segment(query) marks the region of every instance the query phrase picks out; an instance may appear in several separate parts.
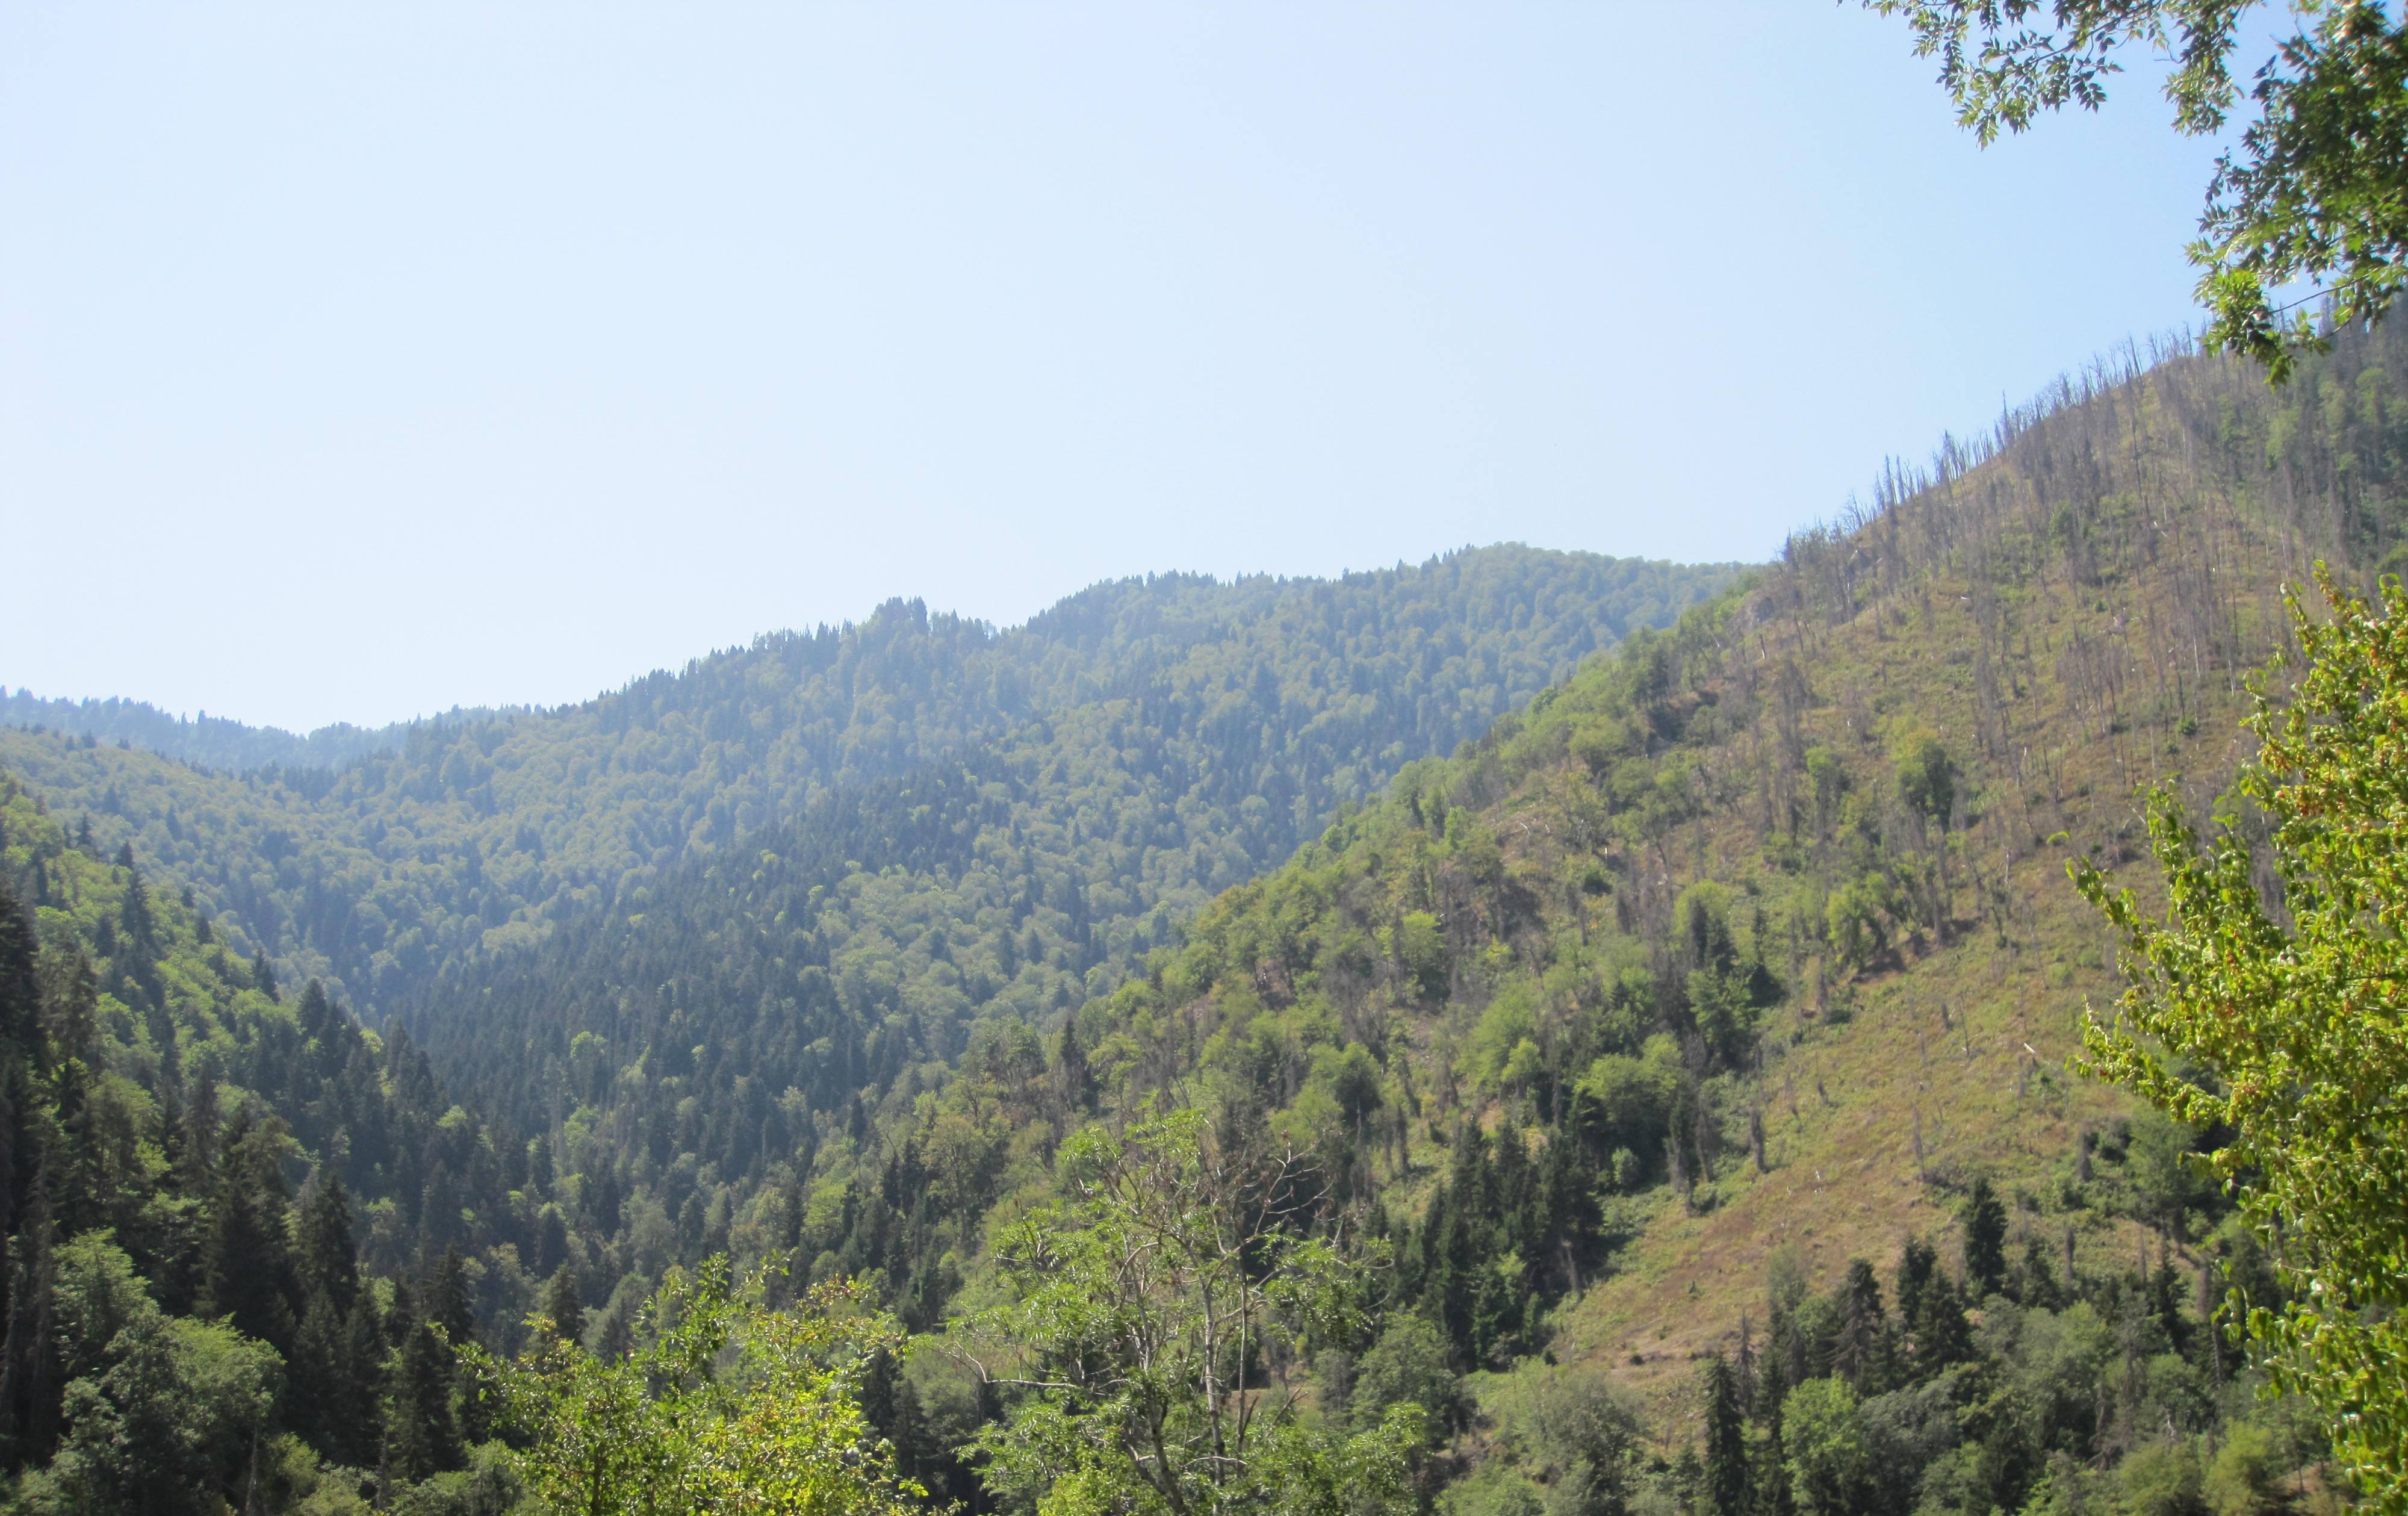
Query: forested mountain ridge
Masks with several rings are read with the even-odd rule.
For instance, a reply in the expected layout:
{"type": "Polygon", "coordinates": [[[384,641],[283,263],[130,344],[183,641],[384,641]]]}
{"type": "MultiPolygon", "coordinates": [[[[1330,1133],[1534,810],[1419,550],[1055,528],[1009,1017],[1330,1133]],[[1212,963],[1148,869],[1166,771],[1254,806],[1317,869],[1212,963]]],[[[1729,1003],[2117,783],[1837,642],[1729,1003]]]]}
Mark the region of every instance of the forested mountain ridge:
{"type": "MultiPolygon", "coordinates": [[[[402,745],[414,722],[396,722],[374,729],[338,722],[300,735],[271,727],[256,727],[205,712],[193,717],[175,716],[147,702],[118,697],[73,700],[42,697],[23,688],[0,691],[0,726],[53,730],[66,736],[138,748],[177,761],[213,768],[236,770],[268,767],[331,768],[402,745]]],[[[458,709],[425,719],[424,725],[491,721],[503,713],[484,708],[458,709]]]]}
{"type": "Polygon", "coordinates": [[[1216,887],[1278,860],[1321,808],[1372,787],[1402,757],[1471,733],[1632,620],[1660,618],[1728,575],[1509,548],[1340,582],[1128,580],[1074,597],[1024,636],[892,606],[861,628],[764,642],[574,710],[413,732],[406,751],[343,769],[221,774],[58,734],[0,733],[25,782],[110,851],[130,842],[153,876],[188,887],[238,956],[266,941],[268,974],[315,966],[374,984],[424,1033],[453,1093],[510,1124],[491,1136],[465,1110],[446,1125],[460,1140],[412,1151],[369,1250],[389,1269],[460,1250],[479,1309],[508,1334],[564,1259],[601,1302],[699,1250],[756,1191],[763,1159],[789,1159],[864,1093],[873,1108],[906,1067],[935,1078],[980,1018],[1038,1018],[1087,997],[1216,887]],[[731,850],[714,829],[782,784],[811,799],[731,850]],[[791,888],[766,914],[730,892],[757,879],[791,888]],[[578,1145],[584,1169],[546,1172],[560,1141],[578,1145]]]}
{"type": "Polygon", "coordinates": [[[61,735],[0,729],[0,762],[56,806],[89,813],[105,840],[130,839],[265,949],[284,977],[313,976],[368,1005],[424,985],[490,945],[534,939],[564,915],[610,900],[686,855],[797,816],[819,790],[1000,745],[1077,787],[1138,788],[1178,811],[1187,860],[1156,870],[1197,898],[1275,861],[1345,800],[1366,794],[1408,756],[1451,748],[1629,626],[1660,623],[1733,572],[1504,548],[1328,581],[1159,577],[1101,585],[1007,633],[894,601],[863,624],[767,637],[578,707],[409,727],[400,748],[334,770],[302,766],[221,775],[61,735]],[[1127,759],[1082,751],[1093,725],[1129,700],[1149,729],[1127,759]]]}
{"type": "MultiPolygon", "coordinates": [[[[2250,1406],[2254,1378],[2213,1326],[2212,1263],[2263,1301],[2273,1286],[2225,1201],[2184,1160],[2222,1138],[2146,1117],[2063,1072],[2080,997],[2110,988],[2107,933],[2061,880],[2068,857],[2131,861],[2138,782],[2178,772],[2195,797],[2221,794],[2238,760],[2242,681],[2285,637],[2278,593],[2319,556],[2354,584],[2408,561],[2408,336],[2350,331],[2281,392],[2243,366],[2183,351],[2101,366],[1915,476],[1893,472],[1870,506],[1678,619],[1585,658],[1450,755],[1411,761],[1385,785],[1347,777],[1515,686],[1449,681],[1536,664],[1575,609],[1512,579],[1479,610],[1490,646],[1455,641],[1464,577],[1418,622],[1311,586],[1235,624],[1168,621],[1125,584],[1067,615],[1024,683],[950,684],[995,642],[902,608],[844,657],[883,662],[824,726],[784,712],[713,737],[704,681],[640,683],[579,740],[624,742],[577,782],[646,802],[655,831],[546,814],[559,849],[426,846],[442,824],[473,840],[541,787],[466,736],[396,761],[377,790],[286,775],[241,781],[257,851],[197,879],[195,904],[241,877],[299,922],[356,929],[379,870],[431,869],[465,903],[508,867],[544,909],[450,924],[447,952],[397,966],[392,1036],[380,1085],[440,1114],[411,1162],[366,1174],[368,1256],[409,1285],[368,1291],[405,1323],[382,1366],[380,1449],[397,1446],[466,1512],[477,1423],[462,1380],[405,1373],[414,1303],[440,1277],[458,1329],[511,1347],[537,1306],[610,1362],[646,1331],[639,1305],[673,1264],[718,1252],[787,1267],[781,1293],[847,1278],[918,1336],[861,1384],[862,1406],[909,1474],[973,1509],[1022,1509],[1035,1487],[985,1480],[965,1444],[1026,1419],[1096,1413],[1056,1381],[983,1381],[967,1366],[1043,1268],[1045,1228],[1093,1210],[1096,1154],[1171,1108],[1226,1166],[1270,1159],[1276,1214],[1345,1265],[1348,1304],[1237,1365],[1277,1379],[1293,1425],[1396,1443],[1419,1496],[1461,1516],[1705,1509],[1763,1516],[2298,1509],[2318,1489],[2314,1428],[2250,1406]],[[715,817],[677,765],[743,779],[806,749],[827,766],[778,814],[715,817]],[[1063,702],[958,744],[990,711],[1023,708],[1045,679],[1063,702]],[[307,837],[300,806],[320,804],[358,843],[307,837]]],[[[181,785],[230,782],[133,752],[13,734],[101,836],[131,816],[213,869],[181,785]]],[[[708,677],[787,688],[776,666],[732,657],[708,677]]],[[[309,1017],[374,1050],[322,996],[309,1017]]]]}
{"type": "MultiPolygon", "coordinates": [[[[1042,1156],[1092,1109],[1117,1123],[1162,1103],[1202,1108],[1228,1147],[1311,1154],[1310,1210],[1331,1236],[1371,1237],[1390,1248],[1382,1325],[1326,1362],[1292,1367],[1325,1403],[1451,1405],[1432,1448],[1461,1476],[1456,1509],[1553,1509],[1581,1500],[1596,1449],[1553,1431],[1587,1414],[1587,1382],[1638,1392],[1675,1448],[1699,1427],[1699,1362],[1736,1351],[1756,1423],[1731,1436],[1779,1455],[1782,1396],[1811,1382],[1875,1450],[1829,1509],[2187,1509],[2205,1466],[2181,1438],[2240,1427],[2253,1458],[2314,1462],[2315,1438],[2294,1420],[2252,1423],[2242,1369],[2206,1320],[2217,1261],[2265,1300],[2272,1287],[2226,1202],[2182,1161],[2214,1135],[2136,1113],[2064,1066],[2085,994],[2104,1003],[2109,935],[2063,879],[2080,852],[2112,870],[2132,860],[2138,784],[2182,775],[2195,799],[2229,783],[2244,677],[2285,642],[2280,588],[2304,579],[2312,557],[2358,584],[2408,559],[2408,344],[2398,333],[2340,333],[2332,354],[2271,393],[2246,365],[2194,355],[2101,366],[1666,632],[1631,639],[1450,759],[1413,765],[1284,866],[1222,896],[1045,1055],[998,1037],[889,1128],[876,1165],[831,1142],[815,1177],[731,1229],[740,1246],[789,1246],[802,1275],[882,1269],[922,1319],[922,1295],[964,1280],[967,1300],[995,1290],[992,1239],[1056,1192],[1042,1156]],[[2165,1508],[2131,1481],[2190,1480],[2165,1508]],[[894,1207],[877,1245],[857,1219],[894,1207]]],[[[1612,1500],[1700,1497],[1696,1464],[1656,1463],[1627,1441],[1612,1500]]],[[[961,1395],[933,1354],[918,1365],[932,1409],[961,1395]]]]}

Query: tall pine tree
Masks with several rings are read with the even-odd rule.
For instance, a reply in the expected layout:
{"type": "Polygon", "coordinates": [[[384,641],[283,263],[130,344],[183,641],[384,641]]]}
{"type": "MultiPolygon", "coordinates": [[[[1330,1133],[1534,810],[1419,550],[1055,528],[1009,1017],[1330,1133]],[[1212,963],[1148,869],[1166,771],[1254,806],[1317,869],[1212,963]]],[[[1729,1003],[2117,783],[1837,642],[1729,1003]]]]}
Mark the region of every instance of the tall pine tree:
{"type": "Polygon", "coordinates": [[[297,1290],[289,1230],[289,1205],[281,1166],[280,1123],[262,1123],[247,1104],[227,1126],[220,1160],[206,1255],[204,1313],[230,1317],[237,1330],[289,1353],[298,1323],[294,1307],[297,1290]]]}
{"type": "Polygon", "coordinates": [[[1705,1372],[1705,1402],[1704,1493],[1708,1516],[1747,1516],[1751,1509],[1752,1476],[1745,1413],[1737,1375],[1728,1361],[1718,1353],[1709,1359],[1705,1372]]]}

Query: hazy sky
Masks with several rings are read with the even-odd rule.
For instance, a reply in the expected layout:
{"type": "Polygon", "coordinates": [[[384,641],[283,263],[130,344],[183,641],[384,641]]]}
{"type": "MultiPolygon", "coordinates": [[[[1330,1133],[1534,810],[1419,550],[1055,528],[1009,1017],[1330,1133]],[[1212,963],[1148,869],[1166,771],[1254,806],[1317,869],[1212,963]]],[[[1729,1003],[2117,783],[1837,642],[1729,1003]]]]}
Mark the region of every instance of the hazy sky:
{"type": "Polygon", "coordinates": [[[0,22],[0,683],[54,695],[122,694],[294,728],[484,702],[572,699],[767,628],[856,618],[898,593],[1007,623],[1094,579],[1159,568],[1326,574],[1496,539],[1670,558],[1756,558],[1865,485],[1886,452],[1920,456],[2104,347],[2191,319],[2185,242],[2212,153],[2172,135],[2150,83],[2128,82],[2106,112],[1978,151],[1893,23],[1820,0],[1730,4],[802,4],[118,5],[13,0],[0,22]]]}

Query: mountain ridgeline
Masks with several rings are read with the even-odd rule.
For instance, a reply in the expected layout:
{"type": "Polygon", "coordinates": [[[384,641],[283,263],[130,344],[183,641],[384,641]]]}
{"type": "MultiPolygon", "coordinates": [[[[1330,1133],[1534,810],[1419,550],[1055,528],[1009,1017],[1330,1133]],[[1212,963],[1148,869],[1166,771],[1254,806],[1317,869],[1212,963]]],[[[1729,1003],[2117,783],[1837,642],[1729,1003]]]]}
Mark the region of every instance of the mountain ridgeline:
{"type": "Polygon", "coordinates": [[[0,765],[190,881],[290,979],[315,978],[367,1008],[399,1005],[487,950],[537,939],[569,914],[623,898],[682,859],[799,819],[820,793],[985,754],[1031,778],[1029,826],[1057,829],[1066,867],[1125,892],[1183,908],[1268,865],[1410,758],[1452,749],[1627,629],[1659,624],[1727,581],[1734,571],[1495,548],[1334,581],[1160,577],[1100,585],[1006,633],[896,601],[861,624],[769,636],[575,708],[411,725],[397,747],[337,768],[301,764],[220,774],[105,744],[96,727],[0,731],[0,765]],[[1119,872],[1075,850],[1129,823],[1130,807],[1147,807],[1144,870],[1119,872]]]}
{"type": "Polygon", "coordinates": [[[173,715],[147,702],[118,697],[76,700],[45,698],[22,689],[0,689],[0,726],[34,729],[152,752],[188,765],[232,771],[257,769],[330,769],[404,746],[415,728],[485,722],[529,711],[504,712],[487,708],[458,708],[422,722],[395,722],[376,729],[337,722],[299,736],[275,727],[263,728],[203,712],[192,717],[173,715]]]}
{"type": "MultiPolygon", "coordinates": [[[[384,1268],[451,1247],[494,1263],[484,1308],[509,1319],[565,1255],[562,1210],[527,1168],[527,1149],[583,1108],[611,1111],[632,1156],[659,1145],[648,1083],[618,1112],[622,1068],[684,1066],[704,1047],[716,1125],[741,1126],[704,1187],[724,1212],[758,1177],[734,1151],[781,1152],[862,1091],[876,1102],[904,1066],[941,1067],[980,1017],[1035,1020],[1087,998],[1216,890],[1268,865],[1404,760],[1462,741],[1628,627],[1660,622],[1727,581],[1731,572],[1498,548],[1334,582],[1165,577],[1100,586],[1006,634],[897,602],[859,626],[768,638],[573,709],[412,728],[401,749],[340,768],[290,767],[225,774],[60,732],[0,731],[0,756],[45,803],[193,894],[230,952],[289,984],[312,980],[378,1022],[398,1014],[430,1036],[437,1066],[479,1112],[512,1111],[525,1133],[410,1156],[425,1168],[364,1187],[411,1237],[372,1254],[384,1268]],[[738,914],[728,891],[759,880],[796,894],[792,918],[738,914]],[[651,943],[664,962],[629,980],[624,942],[651,943]],[[768,980],[746,951],[758,943],[778,966],[768,980]]],[[[682,1237],[635,1220],[691,1210],[692,1159],[680,1180],[625,1173],[630,1196],[566,1218],[632,1248],[630,1271],[650,1276],[690,1250],[682,1237]]]]}
{"type": "MultiPolygon", "coordinates": [[[[2082,999],[2113,990],[2105,933],[2062,880],[2074,854],[2115,870],[2136,856],[2135,785],[2167,776],[2201,799],[2230,782],[2244,677],[2286,639],[2280,594],[2320,557],[2354,584],[2408,561],[2408,335],[2350,330],[2281,391],[2243,365],[2183,350],[2102,365],[1920,472],[1892,470],[1870,504],[1749,575],[1498,548],[1336,581],[1163,578],[1102,585],[1008,633],[894,604],[860,626],[766,639],[573,708],[419,725],[390,753],[230,774],[74,731],[0,731],[8,890],[28,914],[7,1028],[11,1109],[49,1113],[13,1147],[11,1310],[105,1295],[177,1325],[189,1376],[252,1385],[242,1416],[191,1432],[182,1477],[227,1494],[269,1466],[284,1509],[355,1489],[411,1509],[502,1511],[513,1497],[461,1343],[520,1349],[537,1309],[607,1358],[650,1329],[640,1307],[671,1266],[719,1253],[783,1266],[787,1293],[850,1279],[915,1336],[860,1387],[903,1472],[973,1510],[1028,1503],[964,1448],[1056,1393],[987,1379],[957,1343],[1026,1280],[1015,1227],[1092,1189],[1093,1137],[1185,1111],[1229,1172],[1275,1159],[1279,1222],[1348,1258],[1351,1305],[1238,1366],[1277,1378],[1307,1423],[1406,1439],[1398,1477],[1460,1515],[1694,1509],[1727,1515],[2287,1509],[2317,1490],[2314,1428],[2250,1405],[2254,1374],[2214,1327],[2214,1266],[2264,1302],[2274,1286],[2226,1201],[2186,1161],[2221,1138],[2149,1117],[2063,1071],[2082,999]],[[112,1164],[108,1210],[66,1214],[55,1177],[112,1164]]],[[[28,1501],[136,1487],[97,1404],[135,1408],[121,1328],[49,1326],[23,1338],[62,1345],[0,1388],[28,1501]]]]}

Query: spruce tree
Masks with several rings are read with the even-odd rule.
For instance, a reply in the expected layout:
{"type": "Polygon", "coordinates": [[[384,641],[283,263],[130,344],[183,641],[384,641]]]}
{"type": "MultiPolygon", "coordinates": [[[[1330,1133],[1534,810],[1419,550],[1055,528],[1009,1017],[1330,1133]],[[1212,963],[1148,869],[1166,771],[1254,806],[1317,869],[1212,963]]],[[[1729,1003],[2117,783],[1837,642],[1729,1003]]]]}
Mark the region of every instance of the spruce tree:
{"type": "Polygon", "coordinates": [[[415,1295],[405,1280],[396,1278],[393,1282],[391,1308],[383,1313],[382,1319],[392,1350],[397,1353],[407,1340],[409,1333],[421,1318],[415,1295]]]}
{"type": "Polygon", "coordinates": [[[60,1234],[65,1237],[111,1222],[108,1173],[90,1100],[91,1086],[106,1071],[99,1046],[97,982],[91,963],[79,945],[45,953],[40,963],[45,1027],[49,1040],[50,1137],[44,1157],[60,1234]]]}
{"type": "Polygon", "coordinates": [[[608,1363],[614,1363],[626,1356],[634,1342],[624,1309],[608,1309],[604,1314],[594,1350],[596,1357],[608,1363]]]}
{"type": "Polygon", "coordinates": [[[1936,1273],[1922,1293],[1917,1318],[1913,1324],[1917,1373],[1924,1378],[1971,1356],[1971,1336],[1956,1285],[1943,1273],[1936,1273]]]}
{"type": "Polygon", "coordinates": [[[336,1323],[347,1321],[359,1287],[359,1274],[348,1194],[338,1174],[325,1172],[302,1209],[298,1232],[298,1268],[305,1297],[326,1297],[336,1323]]]}
{"type": "Polygon", "coordinates": [[[428,1280],[423,1304],[424,1319],[441,1329],[453,1352],[477,1341],[477,1325],[467,1284],[465,1262],[455,1249],[447,1248],[437,1262],[428,1280]]]}
{"type": "Polygon", "coordinates": [[[1922,1238],[1910,1237],[1902,1246],[1895,1280],[1899,1316],[1911,1332],[1921,1316],[1924,1293],[1937,1273],[1938,1260],[1936,1250],[1922,1238]]]}
{"type": "Polygon", "coordinates": [[[284,1421],[323,1456],[337,1457],[342,1437],[341,1420],[351,1406],[344,1320],[325,1293],[310,1296],[288,1357],[284,1421]]]}
{"type": "Polygon", "coordinates": [[[1096,1083],[1082,1038],[1077,1013],[1074,1009],[1065,1022],[1058,1047],[1057,1072],[1066,1109],[1074,1121],[1093,1108],[1096,1095],[1096,1083]]]}
{"type": "Polygon", "coordinates": [[[37,1174],[28,1198],[10,1294],[11,1305],[4,1344],[0,1346],[0,1437],[12,1467],[46,1461],[59,1437],[64,1376],[60,1363],[54,1308],[56,1267],[52,1252],[58,1240],[44,1185],[37,1174]]]}
{"type": "Polygon", "coordinates": [[[477,1343],[479,1335],[464,1261],[456,1250],[447,1248],[428,1280],[423,1304],[427,1323],[440,1331],[449,1382],[456,1393],[455,1437],[464,1444],[482,1442],[489,1434],[489,1409],[462,1351],[477,1343]]]}
{"type": "Polygon", "coordinates": [[[0,884],[0,1039],[31,1055],[34,1051],[39,1022],[36,939],[29,916],[5,886],[0,884]]]}
{"type": "Polygon", "coordinates": [[[288,1204],[276,1133],[260,1124],[247,1105],[228,1125],[211,1207],[211,1224],[206,1254],[204,1313],[231,1317],[236,1329],[268,1343],[281,1352],[289,1352],[297,1324],[294,1305],[297,1291],[288,1229],[288,1204]]]}
{"type": "Polygon", "coordinates": [[[389,1348],[385,1327],[372,1292],[359,1291],[345,1323],[341,1360],[344,1401],[335,1429],[339,1447],[323,1450],[352,1466],[366,1467],[377,1463],[380,1439],[380,1409],[383,1395],[389,1348]]]}
{"type": "Polygon", "coordinates": [[[296,1009],[296,1015],[305,1036],[312,1039],[324,1039],[339,1022],[320,980],[312,978],[306,986],[296,1009]]]}
{"type": "Polygon", "coordinates": [[[1966,1283],[1977,1301],[2000,1290],[2005,1274],[2006,1211],[1986,1177],[1974,1180],[1962,1216],[1966,1283]]]}
{"type": "Polygon", "coordinates": [[[126,941],[138,955],[154,959],[157,951],[156,918],[150,903],[146,882],[133,861],[130,845],[122,851],[121,865],[127,870],[128,879],[121,905],[119,925],[126,941]]]}
{"type": "Polygon", "coordinates": [[[1884,1388],[1887,1322],[1878,1282],[1870,1263],[1858,1258],[1851,1262],[1841,1291],[1841,1322],[1833,1345],[1833,1368],[1859,1394],[1878,1394],[1884,1388]]]}
{"type": "Polygon", "coordinates": [[[1705,1405],[1704,1490],[1708,1516],[1748,1516],[1751,1507],[1751,1475],[1745,1409],[1742,1404],[1738,1378],[1727,1359],[1717,1353],[1708,1360],[1705,1374],[1705,1405]]]}
{"type": "Polygon", "coordinates": [[[219,1157],[220,1122],[220,1099],[212,1067],[206,1058],[199,1060],[189,1099],[184,1111],[184,1130],[180,1144],[179,1181],[185,1194],[206,1198],[215,1187],[219,1157]]]}
{"type": "Polygon", "coordinates": [[[384,1463],[390,1480],[414,1484],[433,1475],[463,1466],[462,1450],[452,1406],[453,1374],[452,1354],[430,1322],[420,1321],[408,1329],[396,1365],[387,1408],[384,1463]]]}
{"type": "Polygon", "coordinates": [[[1766,1436],[1756,1443],[1752,1471],[1753,1516],[1794,1516],[1795,1507],[1791,1480],[1779,1415],[1772,1416],[1766,1436]]]}

